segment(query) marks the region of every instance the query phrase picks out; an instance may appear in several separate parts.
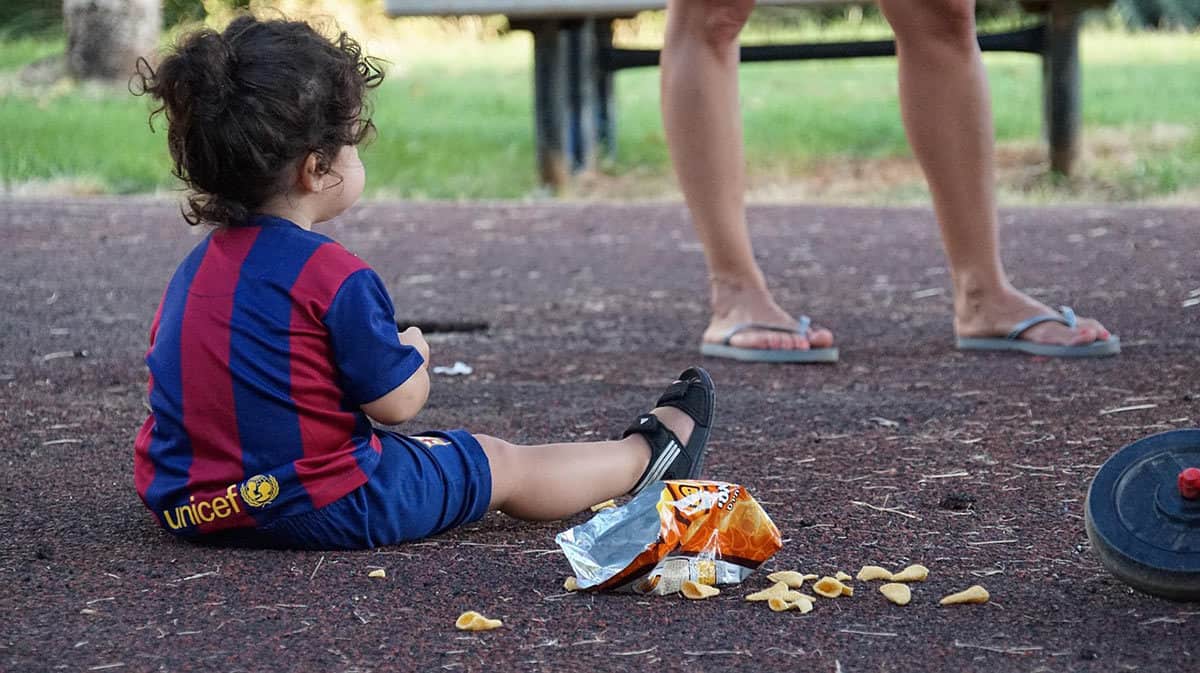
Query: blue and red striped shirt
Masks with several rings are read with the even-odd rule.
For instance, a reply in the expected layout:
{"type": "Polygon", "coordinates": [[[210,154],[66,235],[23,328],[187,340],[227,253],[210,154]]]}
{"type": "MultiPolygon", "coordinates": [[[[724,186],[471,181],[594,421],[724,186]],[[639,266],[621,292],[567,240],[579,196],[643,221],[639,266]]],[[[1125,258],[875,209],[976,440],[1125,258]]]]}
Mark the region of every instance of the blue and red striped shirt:
{"type": "Polygon", "coordinates": [[[331,239],[279,218],[258,216],[250,226],[215,229],[180,265],[168,286],[152,325],[146,361],[150,370],[149,401],[151,411],[135,442],[135,485],[141,498],[165,528],[185,536],[249,526],[323,507],[364,484],[378,463],[382,443],[360,406],[381,397],[406,381],[424,362],[417,349],[399,343],[392,302],[381,279],[368,265],[331,239]]]}

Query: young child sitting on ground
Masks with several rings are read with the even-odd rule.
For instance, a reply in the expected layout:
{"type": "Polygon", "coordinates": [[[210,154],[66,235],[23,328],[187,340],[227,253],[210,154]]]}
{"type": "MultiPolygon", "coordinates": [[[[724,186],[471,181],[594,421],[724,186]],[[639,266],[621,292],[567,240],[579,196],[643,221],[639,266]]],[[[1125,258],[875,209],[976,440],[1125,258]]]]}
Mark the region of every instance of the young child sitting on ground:
{"type": "Polygon", "coordinates": [[[380,277],[363,261],[311,227],[341,214],[360,197],[365,175],[355,146],[373,129],[365,109],[366,90],[380,84],[382,72],[345,33],[328,40],[305,23],[241,16],[220,33],[203,30],[187,35],[156,69],[142,61],[137,81],[159,105],[150,118],[164,112],[174,172],[191,190],[184,218],[213,230],[181,263],[166,289],[149,334],[150,413],[135,442],[135,486],[162,526],[188,539],[231,545],[320,549],[367,548],[421,538],[473,521],[494,508],[523,519],[554,520],[665,478],[698,477],[716,404],[712,381],[703,369],[689,369],[667,388],[652,412],[638,417],[619,441],[519,446],[494,437],[457,430],[409,436],[373,427],[370,419],[392,426],[413,419],[427,401],[429,347],[416,327],[397,334],[392,302],[380,277]]]}

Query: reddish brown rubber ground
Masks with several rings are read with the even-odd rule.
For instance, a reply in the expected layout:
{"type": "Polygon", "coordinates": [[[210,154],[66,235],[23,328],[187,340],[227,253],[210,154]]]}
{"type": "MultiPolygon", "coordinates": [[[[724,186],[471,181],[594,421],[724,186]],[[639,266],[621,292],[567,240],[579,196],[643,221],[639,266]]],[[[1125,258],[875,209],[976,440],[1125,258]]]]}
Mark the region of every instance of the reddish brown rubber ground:
{"type": "MultiPolygon", "coordinates": [[[[957,353],[952,347],[948,282],[931,213],[921,210],[760,207],[750,211],[756,244],[782,303],[836,330],[843,359],[835,366],[769,366],[705,360],[718,385],[719,410],[706,476],[742,483],[763,502],[787,541],[765,568],[825,573],[922,562],[932,570],[907,607],[892,606],[864,582],[853,597],[821,601],[810,615],[776,614],[741,597],[767,585],[763,572],[705,602],[609,595],[564,595],[560,586],[570,570],[552,538],[569,523],[525,524],[498,516],[422,543],[355,553],[300,553],[204,549],[174,541],[157,529],[132,489],[132,439],[142,420],[148,326],[169,273],[197,240],[170,203],[133,200],[0,201],[0,455],[4,467],[0,499],[0,670],[7,671],[825,671],[1197,671],[1200,665],[1200,607],[1138,595],[1109,575],[1090,554],[1082,520],[1085,492],[1095,469],[1120,447],[1154,431],[1200,425],[1200,306],[1183,306],[1200,285],[1200,210],[1107,207],[1010,210],[1002,217],[1007,258],[1014,281],[1049,302],[1102,318],[1124,341],[1117,359],[1085,362],[957,353]],[[939,608],[937,598],[977,582],[989,588],[991,604],[939,608]],[[454,630],[454,619],[468,608],[505,621],[501,630],[474,635],[454,630]],[[387,579],[366,577],[381,566],[387,579]]],[[[418,428],[460,426],[525,442],[610,437],[650,404],[674,374],[699,361],[696,342],[706,320],[707,277],[682,206],[371,203],[325,228],[382,272],[404,321],[488,321],[489,331],[431,337],[435,365],[463,360],[475,368],[471,377],[439,377],[418,428]]]]}

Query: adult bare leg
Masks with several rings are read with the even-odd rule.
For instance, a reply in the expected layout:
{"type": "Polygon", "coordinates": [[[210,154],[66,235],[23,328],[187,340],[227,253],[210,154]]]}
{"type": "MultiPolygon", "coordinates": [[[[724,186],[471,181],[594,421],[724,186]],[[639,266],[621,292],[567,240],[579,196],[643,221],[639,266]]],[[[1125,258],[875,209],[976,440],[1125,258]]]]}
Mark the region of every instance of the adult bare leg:
{"type": "MultiPolygon", "coordinates": [[[[718,343],[733,326],[745,323],[760,323],[792,328],[797,322],[775,302],[754,256],[744,211],[744,155],[737,75],[739,61],[737,36],[753,8],[754,0],[669,0],[665,41],[661,62],[662,113],[670,155],[699,238],[703,246],[711,284],[712,319],[701,340],[718,343]]],[[[812,329],[805,335],[749,330],[735,335],[730,344],[737,347],[776,350],[832,347],[833,335],[826,329],[812,329]]]]}
{"type": "MultiPolygon", "coordinates": [[[[911,147],[927,178],[954,285],[955,333],[961,337],[1003,336],[1024,319],[1053,312],[1051,308],[1014,288],[1007,279],[999,252],[994,184],[994,139],[990,99],[981,55],[976,38],[973,0],[878,0],[884,14],[894,30],[897,44],[902,118],[911,147]]],[[[1073,329],[1057,323],[1043,323],[1026,331],[1021,338],[1042,343],[1070,345],[1086,344],[1109,337],[1109,332],[1096,320],[1080,319],[1073,329]]]]}

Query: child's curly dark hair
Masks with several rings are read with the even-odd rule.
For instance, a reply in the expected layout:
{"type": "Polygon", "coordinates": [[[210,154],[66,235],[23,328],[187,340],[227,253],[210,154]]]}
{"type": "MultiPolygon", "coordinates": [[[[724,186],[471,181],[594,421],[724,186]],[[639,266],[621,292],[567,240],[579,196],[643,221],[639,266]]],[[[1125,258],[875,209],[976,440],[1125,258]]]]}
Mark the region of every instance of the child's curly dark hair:
{"type": "Polygon", "coordinates": [[[319,171],[327,172],[342,146],[359,144],[374,127],[369,118],[365,91],[380,84],[384,75],[374,59],[364,56],[358,43],[343,32],[331,41],[303,22],[280,20],[261,21],[246,14],[232,21],[222,33],[204,28],[186,35],[155,69],[146,60],[140,60],[131,88],[136,95],[150,94],[160,105],[150,113],[150,126],[159,113],[165,114],[174,174],[192,190],[183,216],[191,224],[240,225],[267,200],[287,188],[285,170],[310,152],[317,154],[319,171]]]}

